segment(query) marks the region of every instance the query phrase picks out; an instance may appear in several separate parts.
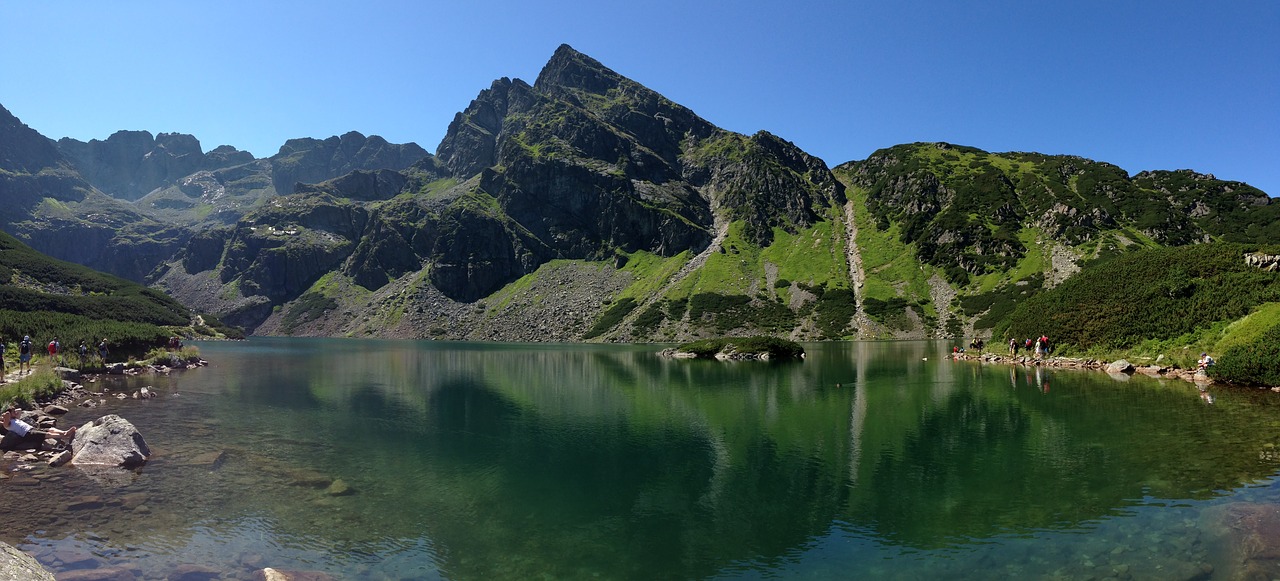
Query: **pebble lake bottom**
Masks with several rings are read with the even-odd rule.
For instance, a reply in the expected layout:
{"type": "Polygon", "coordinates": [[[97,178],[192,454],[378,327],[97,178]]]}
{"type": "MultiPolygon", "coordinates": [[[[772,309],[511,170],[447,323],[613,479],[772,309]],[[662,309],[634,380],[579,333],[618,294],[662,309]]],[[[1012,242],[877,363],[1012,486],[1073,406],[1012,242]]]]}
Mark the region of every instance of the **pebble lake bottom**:
{"type": "Polygon", "coordinates": [[[666,360],[655,355],[661,346],[538,345],[256,338],[246,342],[200,343],[209,368],[93,383],[88,388],[130,392],[147,385],[162,395],[143,401],[104,396],[102,407],[72,409],[63,427],[114,412],[136,424],[155,455],[138,471],[102,474],[1,461],[0,508],[7,516],[1,537],[57,572],[121,569],[139,579],[200,578],[247,579],[263,568],[325,572],[335,579],[976,579],[1230,579],[1251,572],[1272,576],[1280,516],[1280,400],[1268,392],[1213,387],[1206,400],[1192,384],[1137,376],[1123,382],[1099,372],[1047,370],[947,361],[948,344],[937,342],[808,343],[806,361],[790,363],[666,360]]]}

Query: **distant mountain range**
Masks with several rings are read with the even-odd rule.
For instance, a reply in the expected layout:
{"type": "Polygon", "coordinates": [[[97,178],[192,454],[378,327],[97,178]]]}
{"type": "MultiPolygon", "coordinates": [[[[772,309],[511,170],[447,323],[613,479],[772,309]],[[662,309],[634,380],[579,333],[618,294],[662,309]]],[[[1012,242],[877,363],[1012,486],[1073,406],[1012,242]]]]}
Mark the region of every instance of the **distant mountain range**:
{"type": "Polygon", "coordinates": [[[1187,170],[1143,172],[1133,176],[1113,165],[1075,157],[986,151],[941,143],[901,144],[834,168],[767,131],[748,136],[726,131],[566,45],[559,48],[533,83],[499,78],[453,119],[434,156],[414,143],[394,144],[353,132],[336,138],[290,140],[273,156],[261,160],[227,145],[205,153],[192,135],[118,132],[104,141],[49,140],[0,107],[0,227],[45,253],[159,287],[190,307],[264,334],[554,341],[667,341],[721,334],[771,333],[799,339],[951,336],[989,329],[1019,301],[1072,275],[1091,261],[1133,249],[1219,241],[1258,243],[1280,240],[1280,204],[1254,187],[1187,170]]]}

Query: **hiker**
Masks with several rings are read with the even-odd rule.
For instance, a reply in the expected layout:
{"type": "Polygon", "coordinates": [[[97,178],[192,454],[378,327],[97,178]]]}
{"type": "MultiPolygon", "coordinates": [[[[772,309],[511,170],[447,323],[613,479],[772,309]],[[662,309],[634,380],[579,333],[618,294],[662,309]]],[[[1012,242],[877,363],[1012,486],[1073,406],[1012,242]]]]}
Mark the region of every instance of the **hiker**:
{"type": "Polygon", "coordinates": [[[0,382],[4,382],[4,376],[7,371],[5,362],[4,357],[6,350],[6,344],[3,339],[0,339],[0,382]]]}
{"type": "Polygon", "coordinates": [[[29,375],[31,371],[32,346],[30,336],[26,335],[20,343],[19,348],[19,373],[21,373],[24,364],[29,375]]]}
{"type": "Polygon", "coordinates": [[[1207,369],[1215,364],[1215,362],[1213,358],[1205,352],[1203,352],[1199,361],[1198,362],[1198,369],[1202,371],[1207,371],[1207,369]]]}
{"type": "Polygon", "coordinates": [[[79,344],[78,348],[78,352],[80,361],[80,368],[83,369],[86,364],[86,360],[88,352],[88,349],[84,340],[82,339],[79,344]]]}
{"type": "Polygon", "coordinates": [[[33,440],[38,437],[41,444],[46,439],[51,438],[65,442],[70,442],[74,437],[77,428],[73,426],[68,430],[62,430],[55,428],[49,428],[45,430],[39,430],[21,419],[21,411],[15,406],[11,406],[0,417],[0,423],[6,431],[0,443],[0,450],[10,450],[14,448],[21,442],[29,439],[33,440]]]}
{"type": "Polygon", "coordinates": [[[1017,340],[1011,337],[1009,344],[1010,355],[1016,357],[1018,350],[1019,345],[1017,340]]]}
{"type": "Polygon", "coordinates": [[[97,346],[102,365],[106,366],[108,351],[107,340],[105,337],[101,339],[101,341],[97,346]]]}
{"type": "Polygon", "coordinates": [[[50,365],[57,367],[57,359],[59,344],[55,336],[54,339],[49,342],[47,346],[48,356],[49,354],[50,365]]]}

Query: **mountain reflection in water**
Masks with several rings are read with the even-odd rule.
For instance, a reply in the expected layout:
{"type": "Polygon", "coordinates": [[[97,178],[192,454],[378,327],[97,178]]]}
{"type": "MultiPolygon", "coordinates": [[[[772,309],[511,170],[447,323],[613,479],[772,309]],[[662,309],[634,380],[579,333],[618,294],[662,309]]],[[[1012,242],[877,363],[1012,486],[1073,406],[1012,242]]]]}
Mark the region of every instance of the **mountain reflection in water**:
{"type": "Polygon", "coordinates": [[[150,402],[109,398],[98,408],[73,410],[64,425],[115,412],[138,425],[156,456],[124,483],[101,483],[72,468],[19,470],[7,459],[0,509],[33,516],[10,523],[1,538],[35,555],[54,571],[123,566],[146,578],[164,578],[181,566],[201,566],[241,579],[264,567],[323,571],[347,579],[555,577],[625,579],[788,576],[971,577],[976,574],[1106,576],[1112,572],[1230,571],[1238,557],[1217,547],[1220,534],[1207,520],[1220,505],[1276,500],[1276,408],[1267,394],[1215,388],[1212,406],[1189,384],[1136,377],[1122,384],[1103,374],[949,362],[942,342],[813,343],[803,363],[668,361],[652,346],[532,345],[256,338],[249,342],[200,344],[211,368],[95,384],[126,391],[148,384],[164,395],[150,402]]]}

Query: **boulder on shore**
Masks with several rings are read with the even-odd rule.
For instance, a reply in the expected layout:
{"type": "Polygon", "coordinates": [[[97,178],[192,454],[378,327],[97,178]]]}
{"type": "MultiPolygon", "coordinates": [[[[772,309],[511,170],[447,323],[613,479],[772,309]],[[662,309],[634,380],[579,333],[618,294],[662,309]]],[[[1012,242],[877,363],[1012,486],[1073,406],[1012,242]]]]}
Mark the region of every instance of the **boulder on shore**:
{"type": "Polygon", "coordinates": [[[1105,371],[1110,374],[1132,374],[1135,370],[1134,366],[1126,360],[1121,359],[1107,365],[1105,371]]]}
{"type": "Polygon", "coordinates": [[[97,419],[80,426],[72,442],[72,464],[82,466],[119,466],[129,468],[141,465],[150,457],[150,451],[142,436],[132,424],[123,418],[113,414],[97,419]]]}

